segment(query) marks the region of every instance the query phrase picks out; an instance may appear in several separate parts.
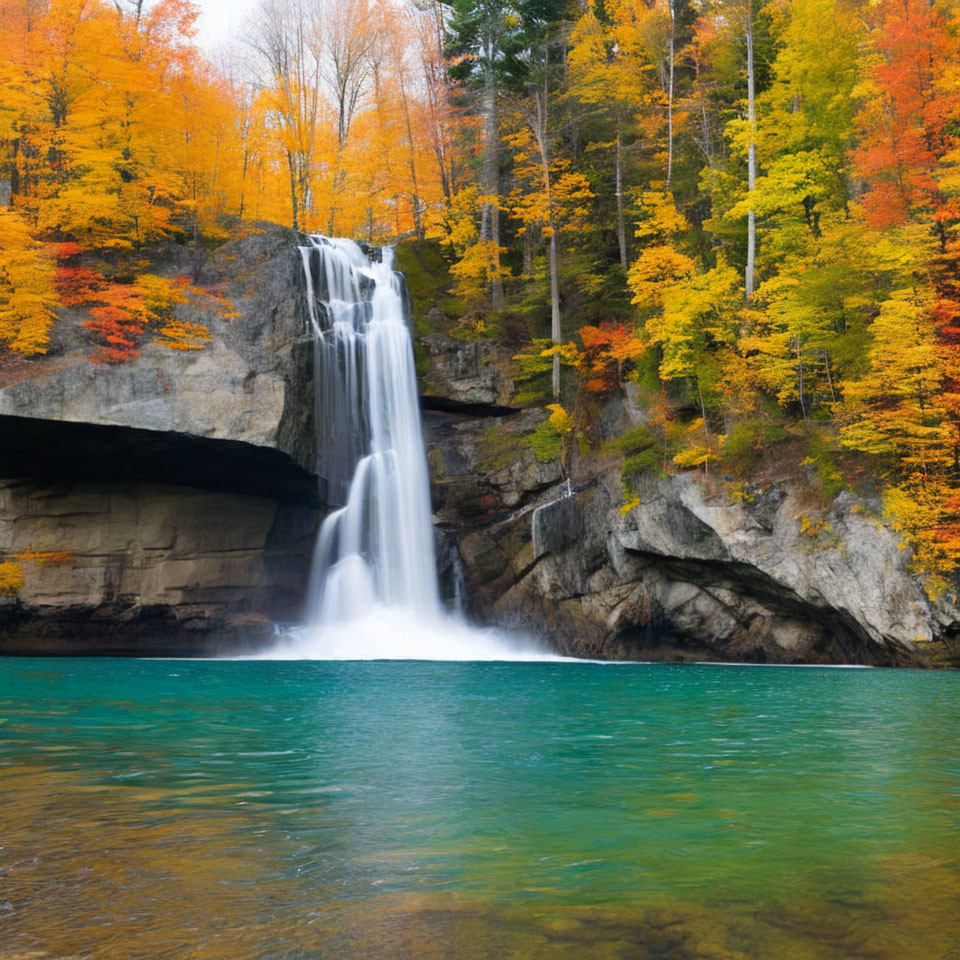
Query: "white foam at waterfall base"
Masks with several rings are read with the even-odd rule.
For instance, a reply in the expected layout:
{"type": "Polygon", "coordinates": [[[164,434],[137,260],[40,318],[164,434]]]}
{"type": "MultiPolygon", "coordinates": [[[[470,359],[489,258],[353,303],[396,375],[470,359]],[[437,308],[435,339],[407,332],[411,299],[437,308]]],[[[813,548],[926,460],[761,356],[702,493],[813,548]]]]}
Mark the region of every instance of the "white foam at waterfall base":
{"type": "Polygon", "coordinates": [[[551,652],[536,639],[507,631],[472,626],[459,617],[443,614],[427,619],[416,615],[413,611],[377,605],[363,616],[341,622],[300,627],[287,630],[271,649],[258,655],[255,659],[382,660],[480,661],[561,661],[567,659],[551,652]]]}
{"type": "Polygon", "coordinates": [[[535,640],[498,630],[472,628],[461,617],[443,612],[438,585],[427,466],[422,435],[412,345],[405,317],[401,278],[393,270],[393,250],[385,247],[379,261],[371,261],[353,241],[315,236],[301,250],[315,350],[314,369],[319,470],[327,500],[338,507],[323,522],[314,553],[306,626],[286,631],[265,657],[344,660],[393,659],[448,660],[511,660],[558,659],[535,640]]]}

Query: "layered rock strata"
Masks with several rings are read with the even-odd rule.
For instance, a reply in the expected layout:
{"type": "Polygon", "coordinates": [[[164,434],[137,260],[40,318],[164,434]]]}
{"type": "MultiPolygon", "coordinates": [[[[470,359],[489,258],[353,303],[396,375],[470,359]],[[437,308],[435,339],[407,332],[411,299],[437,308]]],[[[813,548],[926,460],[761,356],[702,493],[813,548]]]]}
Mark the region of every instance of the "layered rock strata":
{"type": "MultiPolygon", "coordinates": [[[[91,364],[83,311],[64,308],[49,356],[0,372],[0,561],[16,567],[21,584],[0,597],[0,653],[65,653],[210,654],[249,649],[272,636],[275,624],[300,618],[315,533],[324,506],[317,501],[312,391],[312,339],[308,334],[295,234],[280,227],[265,227],[219,249],[204,265],[200,281],[224,299],[197,297],[177,308],[179,318],[208,325],[212,341],[201,351],[173,351],[148,340],[132,362],[109,366],[91,364]]],[[[173,276],[190,268],[186,251],[173,245],[158,254],[154,268],[173,276]]]]}

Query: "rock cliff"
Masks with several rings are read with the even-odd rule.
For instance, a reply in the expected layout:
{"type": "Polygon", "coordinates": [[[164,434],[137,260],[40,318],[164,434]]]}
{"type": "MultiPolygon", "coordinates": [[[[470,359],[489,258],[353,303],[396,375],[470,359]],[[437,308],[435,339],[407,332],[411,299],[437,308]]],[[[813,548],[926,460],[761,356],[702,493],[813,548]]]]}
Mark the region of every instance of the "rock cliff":
{"type": "MultiPolygon", "coordinates": [[[[212,341],[201,351],[173,351],[148,340],[134,361],[113,365],[91,364],[83,310],[63,309],[48,356],[0,369],[0,562],[14,572],[14,584],[0,593],[0,652],[151,653],[201,653],[245,648],[271,634],[274,622],[299,618],[321,504],[317,501],[312,396],[312,342],[307,333],[294,233],[267,225],[217,250],[204,265],[199,283],[229,300],[229,312],[203,297],[177,308],[179,317],[208,325],[212,341]]],[[[152,252],[155,272],[173,276],[191,267],[186,250],[172,245],[152,252]]]]}
{"type": "MultiPolygon", "coordinates": [[[[573,456],[568,479],[558,459],[542,463],[529,439],[543,414],[528,410],[505,417],[480,419],[434,414],[426,422],[438,526],[460,547],[472,610],[479,620],[546,634],[560,650],[573,655],[612,659],[705,659],[776,663],[841,663],[903,665],[922,663],[930,641],[952,637],[957,615],[948,605],[933,605],[909,568],[910,554],[868,504],[845,492],[829,504],[811,504],[808,489],[789,478],[746,487],[686,474],[647,477],[638,484],[636,501],[625,508],[618,466],[598,456],[573,456]]],[[[492,364],[476,349],[483,374],[460,362],[452,369],[463,372],[465,389],[473,391],[479,377],[487,377],[487,395],[499,395],[492,364]]],[[[445,358],[457,354],[452,346],[442,349],[434,336],[432,352],[445,358]]],[[[611,409],[611,419],[635,419],[636,411],[611,409]]]]}
{"type": "MultiPolygon", "coordinates": [[[[246,236],[221,247],[203,265],[201,285],[224,295],[232,309],[225,313],[214,301],[195,296],[188,304],[174,307],[178,317],[207,325],[212,340],[202,350],[177,352],[148,337],[140,347],[140,355],[130,362],[108,365],[89,362],[90,340],[81,323],[90,316],[81,309],[62,307],[60,320],[53,329],[53,345],[48,355],[0,374],[0,415],[68,422],[98,424],[240,442],[278,450],[309,471],[314,469],[311,378],[312,344],[306,329],[300,266],[292,230],[264,224],[246,236]]],[[[161,275],[176,276],[190,268],[187,250],[172,244],[155,252],[151,268],[161,275]]]]}
{"type": "MultiPolygon", "coordinates": [[[[0,653],[201,653],[248,649],[301,613],[315,533],[325,507],[318,503],[311,358],[295,235],[267,226],[221,248],[205,263],[202,280],[231,301],[233,317],[199,302],[178,308],[183,318],[208,324],[213,338],[203,351],[175,352],[148,342],[134,362],[108,367],[90,363],[82,311],[65,309],[49,357],[0,369],[0,566],[0,653]]],[[[421,337],[425,427],[444,593],[462,599],[476,620],[544,634],[563,653],[602,658],[743,660],[748,662],[921,664],[930,643],[960,636],[960,616],[947,604],[932,604],[909,568],[910,555],[870,504],[846,493],[828,503],[810,503],[809,490],[790,476],[747,487],[689,474],[647,477],[635,485],[636,499],[625,505],[617,458],[572,449],[563,460],[534,442],[543,411],[513,409],[509,343],[460,340],[432,329],[421,337]]],[[[609,437],[644,418],[629,394],[600,411],[601,428],[609,437]]],[[[175,246],[155,254],[157,272],[182,273],[184,252],[175,246]]]]}

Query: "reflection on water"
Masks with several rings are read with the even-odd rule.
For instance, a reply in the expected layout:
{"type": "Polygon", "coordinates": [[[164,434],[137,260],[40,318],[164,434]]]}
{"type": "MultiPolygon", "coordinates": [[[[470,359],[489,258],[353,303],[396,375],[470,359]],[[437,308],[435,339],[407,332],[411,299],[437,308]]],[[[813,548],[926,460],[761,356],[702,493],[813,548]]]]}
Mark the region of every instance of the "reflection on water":
{"type": "Polygon", "coordinates": [[[704,958],[730,960],[960,959],[960,675],[899,672],[557,664],[318,663],[7,660],[0,667],[0,960],[31,957],[317,958],[704,958]]]}

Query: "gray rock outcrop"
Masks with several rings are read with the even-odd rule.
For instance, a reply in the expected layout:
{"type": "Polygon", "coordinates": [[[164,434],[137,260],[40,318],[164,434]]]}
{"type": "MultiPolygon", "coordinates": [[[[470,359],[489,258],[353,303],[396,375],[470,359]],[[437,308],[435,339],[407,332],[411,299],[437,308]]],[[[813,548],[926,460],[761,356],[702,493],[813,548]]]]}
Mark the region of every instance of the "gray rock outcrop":
{"type": "Polygon", "coordinates": [[[428,365],[421,378],[424,394],[443,397],[460,403],[473,404],[509,404],[512,384],[504,374],[504,360],[509,359],[510,349],[487,341],[466,341],[440,333],[433,333],[421,338],[421,344],[426,354],[428,365]]]}
{"type": "MultiPolygon", "coordinates": [[[[311,378],[312,344],[307,334],[299,263],[293,231],[267,225],[220,248],[204,266],[203,283],[222,292],[231,307],[226,310],[207,298],[194,296],[189,304],[175,306],[177,317],[208,326],[212,340],[199,351],[170,350],[154,339],[144,338],[138,357],[123,364],[103,365],[89,362],[90,339],[80,325],[89,315],[76,308],[65,308],[53,332],[54,344],[51,354],[30,364],[29,375],[0,383],[0,415],[107,425],[236,441],[280,450],[310,471],[314,468],[311,378]]],[[[172,245],[157,263],[158,272],[173,276],[185,272],[184,250],[172,245]]]]}
{"type": "Polygon", "coordinates": [[[466,423],[434,425],[430,431],[438,520],[459,545],[466,571],[467,592],[474,614],[482,620],[543,634],[566,654],[613,659],[720,659],[758,662],[899,664],[919,662],[915,645],[933,638],[937,615],[910,569],[898,538],[848,493],[810,522],[801,492],[784,483],[757,490],[749,502],[732,498],[724,483],[707,485],[690,473],[654,479],[642,485],[638,504],[624,513],[618,471],[603,470],[575,481],[572,496],[557,473],[522,450],[514,463],[499,469],[484,458],[482,436],[491,429],[509,429],[488,420],[482,425],[466,423]]]}
{"type": "MultiPolygon", "coordinates": [[[[229,309],[204,296],[176,308],[179,318],[208,325],[212,340],[200,351],[175,351],[145,337],[137,359],[108,367],[90,362],[84,311],[64,308],[49,356],[0,372],[0,562],[15,565],[23,583],[0,598],[0,652],[201,654],[246,649],[272,635],[275,623],[300,618],[316,529],[322,514],[316,487],[312,386],[312,340],[307,332],[296,236],[284,227],[264,227],[219,249],[204,265],[202,283],[227,298],[229,309]]],[[[171,276],[187,272],[189,252],[173,245],[155,254],[154,271],[171,276]]]]}
{"type": "MultiPolygon", "coordinates": [[[[438,525],[459,548],[464,564],[468,602],[478,620],[546,635],[557,648],[572,655],[614,659],[701,659],[783,663],[918,664],[928,643],[956,633],[958,614],[947,603],[932,604],[910,566],[911,553],[868,505],[847,492],[826,505],[794,478],[748,488],[687,473],[649,478],[637,485],[638,503],[625,510],[618,462],[596,453],[573,458],[571,492],[559,461],[539,462],[529,438],[544,413],[529,410],[509,417],[478,419],[434,414],[426,422],[438,525]]],[[[613,434],[637,421],[636,405],[630,398],[606,405],[600,423],[613,434]]],[[[466,366],[465,384],[474,385],[478,373],[466,366]]]]}

